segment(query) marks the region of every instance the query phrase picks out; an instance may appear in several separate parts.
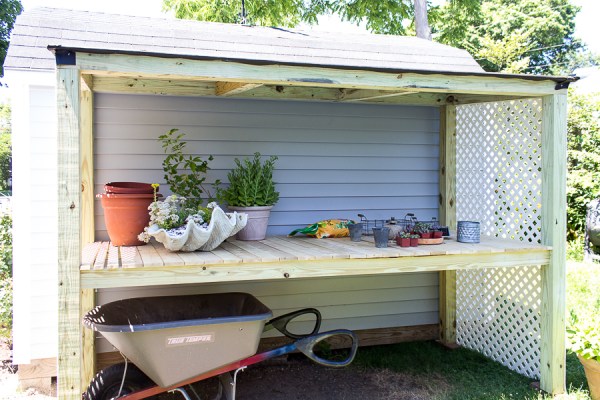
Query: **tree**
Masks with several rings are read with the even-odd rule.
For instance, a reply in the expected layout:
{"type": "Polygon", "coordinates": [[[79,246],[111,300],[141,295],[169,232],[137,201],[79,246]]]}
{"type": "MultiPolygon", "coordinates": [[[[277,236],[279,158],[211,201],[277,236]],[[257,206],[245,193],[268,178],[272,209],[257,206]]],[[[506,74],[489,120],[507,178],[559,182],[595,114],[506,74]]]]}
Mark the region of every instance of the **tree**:
{"type": "Polygon", "coordinates": [[[578,63],[584,64],[588,61],[580,56],[585,50],[584,45],[574,37],[575,17],[579,9],[568,0],[482,0],[480,4],[448,2],[435,10],[432,23],[435,38],[440,42],[468,50],[479,62],[486,71],[519,72],[551,74],[570,73],[578,63]]]}
{"type": "MultiPolygon", "coordinates": [[[[570,73],[574,68],[597,63],[597,58],[586,52],[585,46],[574,37],[575,17],[579,9],[568,0],[448,0],[440,6],[429,6],[428,17],[435,41],[466,49],[477,59],[486,71],[491,71],[560,74],[570,73]]],[[[374,33],[404,35],[415,33],[415,6],[419,0],[246,0],[250,24],[293,27],[300,22],[315,23],[319,15],[335,13],[345,20],[354,23],[366,23],[367,29],[374,33]]],[[[241,0],[164,0],[164,9],[175,10],[177,17],[203,20],[235,23],[241,20],[241,0]]]]}
{"type": "Polygon", "coordinates": [[[20,0],[0,0],[0,76],[1,78],[4,74],[3,66],[6,55],[8,49],[10,34],[14,25],[14,23],[17,17],[23,10],[20,0]]]}
{"type": "Polygon", "coordinates": [[[0,104],[0,191],[5,191],[10,189],[10,180],[12,176],[12,158],[11,135],[11,127],[10,123],[11,115],[11,110],[9,105],[5,104],[0,104]]]}
{"type": "Polygon", "coordinates": [[[567,218],[568,236],[571,239],[584,232],[587,204],[600,195],[600,93],[589,95],[578,95],[575,91],[570,91],[569,96],[568,129],[568,163],[567,186],[567,218]]]}

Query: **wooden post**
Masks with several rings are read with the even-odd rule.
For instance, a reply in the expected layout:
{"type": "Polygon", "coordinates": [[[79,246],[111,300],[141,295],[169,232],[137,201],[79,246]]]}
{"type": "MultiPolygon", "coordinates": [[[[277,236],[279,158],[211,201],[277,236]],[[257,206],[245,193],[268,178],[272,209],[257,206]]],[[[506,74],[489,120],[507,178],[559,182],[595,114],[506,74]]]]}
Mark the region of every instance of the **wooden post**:
{"type": "MultiPolygon", "coordinates": [[[[93,87],[92,75],[82,75],[81,80],[80,107],[80,158],[81,180],[81,197],[80,240],[82,250],[87,243],[93,243],[95,238],[94,215],[94,191],[93,168],[93,87]]],[[[81,389],[85,388],[94,376],[95,372],[96,359],[94,343],[94,332],[88,329],[81,329],[82,348],[81,389]]],[[[80,318],[95,306],[95,293],[93,289],[82,289],[80,300],[80,318]]]]}
{"type": "Polygon", "coordinates": [[[566,241],[566,166],[567,132],[567,102],[566,89],[554,95],[542,97],[543,110],[542,123],[542,244],[553,247],[549,264],[542,266],[541,349],[541,389],[553,395],[565,392],[565,306],[566,290],[565,285],[566,241]]]}
{"type": "MultiPolygon", "coordinates": [[[[447,105],[440,108],[440,154],[439,177],[439,217],[441,225],[448,225],[451,230],[456,231],[456,105],[447,105]]],[[[456,271],[440,271],[439,276],[439,306],[440,328],[440,341],[446,345],[453,345],[456,341],[456,271]]]]}
{"type": "Polygon", "coordinates": [[[59,304],[58,329],[58,394],[60,399],[73,399],[81,397],[80,377],[81,343],[81,330],[79,301],[80,291],[80,275],[79,271],[81,251],[80,246],[80,206],[81,188],[79,150],[80,84],[80,72],[75,66],[57,65],[58,150],[58,295],[59,304]]]}

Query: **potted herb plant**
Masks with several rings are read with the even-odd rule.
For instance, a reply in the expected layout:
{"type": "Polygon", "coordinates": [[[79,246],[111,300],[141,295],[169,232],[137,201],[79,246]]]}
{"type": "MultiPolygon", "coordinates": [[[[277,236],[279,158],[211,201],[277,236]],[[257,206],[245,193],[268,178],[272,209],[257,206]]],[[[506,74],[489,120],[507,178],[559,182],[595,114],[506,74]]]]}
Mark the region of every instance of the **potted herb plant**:
{"type": "Polygon", "coordinates": [[[408,232],[400,232],[396,237],[396,242],[398,246],[403,247],[410,247],[411,243],[411,237],[412,235],[408,232]]]}
{"type": "Polygon", "coordinates": [[[419,240],[420,236],[417,234],[410,234],[410,247],[417,247],[418,245],[419,240]]]}
{"type": "Polygon", "coordinates": [[[567,334],[571,344],[571,350],[576,353],[584,369],[590,391],[591,400],[600,400],[600,332],[598,328],[600,325],[600,318],[597,316],[590,316],[584,320],[580,320],[575,313],[571,311],[570,325],[567,329],[567,334]]]}
{"type": "Polygon", "coordinates": [[[417,234],[423,239],[427,239],[431,238],[432,235],[430,229],[430,225],[426,223],[422,222],[418,222],[414,225],[413,229],[413,233],[417,234]]]}
{"type": "Polygon", "coordinates": [[[217,198],[221,201],[227,203],[230,210],[248,214],[248,222],[245,228],[240,231],[236,237],[240,240],[261,240],[265,238],[270,212],[273,206],[279,200],[279,192],[275,190],[275,184],[273,180],[273,172],[278,156],[272,156],[262,163],[260,153],[256,152],[252,160],[246,158],[243,162],[236,158],[235,161],[236,167],[228,173],[229,187],[217,190],[217,198]]]}

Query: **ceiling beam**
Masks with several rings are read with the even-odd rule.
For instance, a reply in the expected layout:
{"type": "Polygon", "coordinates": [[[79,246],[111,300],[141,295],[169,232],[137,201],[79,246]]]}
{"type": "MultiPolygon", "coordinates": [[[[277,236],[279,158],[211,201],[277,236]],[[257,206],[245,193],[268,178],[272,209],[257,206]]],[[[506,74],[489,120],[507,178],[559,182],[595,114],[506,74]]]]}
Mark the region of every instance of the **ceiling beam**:
{"type": "Polygon", "coordinates": [[[259,65],[237,62],[214,60],[196,60],[181,58],[168,58],[123,54],[100,54],[77,52],[77,66],[85,73],[112,75],[132,74],[165,79],[187,79],[264,84],[271,85],[361,89],[398,91],[402,90],[435,93],[458,93],[484,95],[495,95],[524,96],[556,94],[556,83],[551,79],[545,79],[540,81],[517,77],[506,78],[481,74],[477,75],[458,75],[438,73],[417,73],[413,72],[401,73],[355,69],[342,69],[307,66],[272,64],[259,65]]]}
{"type": "Polygon", "coordinates": [[[259,83],[231,82],[225,82],[217,81],[215,87],[215,95],[220,96],[228,97],[229,96],[235,96],[247,91],[254,89],[263,85],[259,83]]]}
{"type": "Polygon", "coordinates": [[[339,100],[346,102],[353,102],[368,101],[376,99],[381,99],[400,96],[408,95],[417,93],[419,92],[413,91],[394,91],[396,92],[384,91],[363,90],[349,89],[351,90],[342,89],[340,91],[339,100]]]}

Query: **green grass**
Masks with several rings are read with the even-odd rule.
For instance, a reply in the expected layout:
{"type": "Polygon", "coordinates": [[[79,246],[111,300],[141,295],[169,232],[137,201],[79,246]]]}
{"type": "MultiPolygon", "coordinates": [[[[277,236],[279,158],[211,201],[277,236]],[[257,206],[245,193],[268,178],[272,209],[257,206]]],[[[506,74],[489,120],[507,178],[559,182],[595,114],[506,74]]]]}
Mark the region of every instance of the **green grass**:
{"type": "MultiPolygon", "coordinates": [[[[542,395],[530,387],[531,379],[524,377],[493,361],[473,351],[465,349],[449,350],[433,342],[414,342],[387,346],[379,346],[368,348],[361,348],[355,361],[356,366],[371,369],[385,369],[413,376],[433,393],[438,393],[434,399],[443,400],[458,400],[481,399],[497,400],[520,399],[527,400],[552,399],[542,395]]],[[[582,315],[600,305],[600,265],[569,262],[567,268],[567,310],[573,309],[582,315]]],[[[568,352],[566,365],[568,394],[559,398],[573,400],[590,400],[583,370],[575,354],[568,352]]]]}

